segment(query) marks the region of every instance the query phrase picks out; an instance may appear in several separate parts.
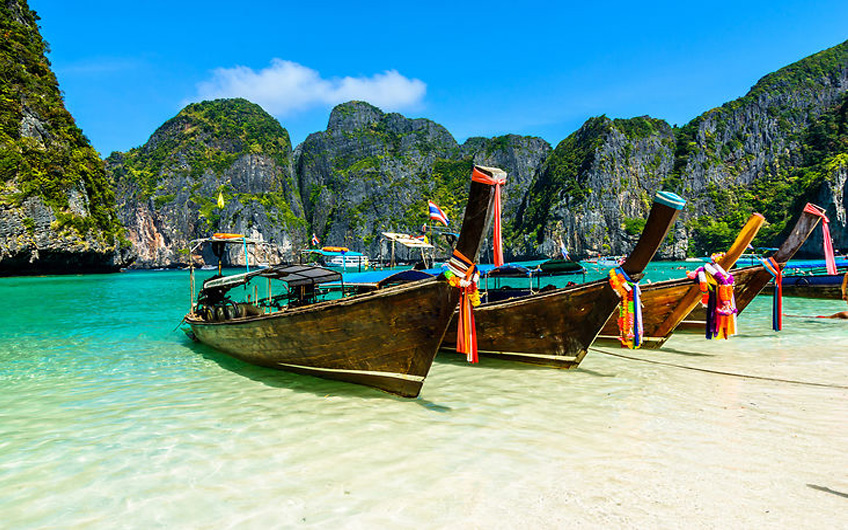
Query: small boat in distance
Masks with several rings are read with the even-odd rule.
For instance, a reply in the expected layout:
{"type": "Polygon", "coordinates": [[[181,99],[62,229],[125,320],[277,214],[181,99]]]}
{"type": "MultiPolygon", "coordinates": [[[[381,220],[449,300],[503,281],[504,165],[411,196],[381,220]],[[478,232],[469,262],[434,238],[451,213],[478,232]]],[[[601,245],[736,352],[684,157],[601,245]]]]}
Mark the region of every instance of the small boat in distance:
{"type": "Polygon", "coordinates": [[[361,271],[366,270],[369,266],[369,260],[367,256],[359,252],[352,251],[346,247],[325,246],[319,249],[309,249],[301,251],[302,255],[317,259],[322,266],[334,268],[340,268],[344,271],[351,270],[361,271]]]}
{"type": "Polygon", "coordinates": [[[543,262],[539,265],[539,269],[545,273],[556,274],[568,274],[585,273],[585,268],[580,263],[564,257],[555,257],[543,262]]]}
{"type": "MultiPolygon", "coordinates": [[[[320,289],[321,284],[342,279],[340,273],[325,268],[300,265],[281,265],[275,267],[228,276],[217,275],[205,281],[184,320],[191,337],[220,351],[252,364],[365,385],[406,397],[417,397],[460,298],[460,292],[441,275],[339,299],[326,299],[320,289]],[[239,285],[243,287],[243,300],[230,299],[230,292],[239,285]],[[272,279],[283,283],[284,287],[273,287],[272,279]],[[262,293],[256,281],[266,284],[262,293]]],[[[495,186],[472,179],[463,223],[456,251],[475,261],[492,208],[495,186]]],[[[197,242],[219,247],[218,257],[223,254],[223,245],[230,243],[247,245],[247,241],[210,239],[197,242]]],[[[476,166],[474,171],[489,175],[506,175],[502,170],[476,166]]],[[[194,273],[190,277],[194,294],[194,273]]]]}

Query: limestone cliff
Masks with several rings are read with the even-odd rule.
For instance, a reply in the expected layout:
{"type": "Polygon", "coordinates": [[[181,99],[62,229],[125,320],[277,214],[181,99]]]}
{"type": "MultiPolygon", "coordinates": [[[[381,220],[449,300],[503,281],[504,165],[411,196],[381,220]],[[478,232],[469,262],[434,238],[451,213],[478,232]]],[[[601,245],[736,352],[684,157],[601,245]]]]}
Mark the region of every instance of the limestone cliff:
{"type": "Polygon", "coordinates": [[[115,213],[114,195],[106,175],[103,163],[65,108],[56,78],[45,55],[47,47],[38,30],[36,14],[30,10],[24,0],[3,0],[0,4],[0,32],[3,36],[0,46],[0,275],[41,274],[113,271],[128,264],[133,257],[122,240],[121,227],[115,213]]]}
{"type": "MultiPolygon", "coordinates": [[[[678,129],[648,117],[628,120],[590,119],[579,130],[561,142],[542,165],[519,212],[516,233],[510,244],[511,250],[525,254],[536,247],[549,254],[561,237],[575,254],[627,252],[636,233],[648,199],[659,189],[675,190],[689,201],[675,230],[660,251],[660,257],[676,257],[714,252],[726,247],[752,212],[764,213],[768,222],[754,243],[765,246],[779,245],[807,200],[827,208],[836,247],[848,246],[848,228],[845,223],[844,161],[848,153],[846,117],[848,82],[848,42],[801,60],[763,78],[745,96],[707,112],[678,129]]],[[[811,254],[820,253],[821,235],[817,231],[804,250],[811,254]]]]}
{"type": "Polygon", "coordinates": [[[511,135],[492,139],[472,138],[460,146],[444,127],[425,119],[410,119],[395,113],[384,113],[379,109],[363,102],[350,102],[333,108],[326,131],[312,134],[295,151],[295,169],[311,229],[325,244],[342,245],[377,256],[389,251],[379,236],[382,231],[417,232],[427,221],[427,200],[433,200],[445,211],[451,221],[450,230],[458,230],[470,182],[471,167],[474,163],[496,165],[510,172],[509,184],[504,190],[504,217],[507,222],[512,219],[536,168],[550,150],[550,146],[541,139],[511,135]]]}
{"type": "MultiPolygon", "coordinates": [[[[182,250],[190,240],[216,230],[245,232],[273,243],[273,252],[264,261],[293,258],[314,232],[325,245],[346,246],[378,258],[389,250],[380,240],[380,231],[416,232],[427,220],[427,200],[433,200],[446,211],[454,229],[459,227],[473,163],[502,167],[509,174],[504,193],[504,227],[507,259],[557,254],[560,240],[577,256],[628,253],[637,239],[655,193],[663,189],[676,191],[690,202],[658,255],[674,259],[724,249],[752,211],[762,212],[769,221],[756,244],[772,246],[779,243],[806,200],[827,206],[837,246],[848,246],[845,181],[848,176],[848,46],[846,42],[763,77],[747,95],[707,112],[680,128],[647,116],[626,119],[592,118],[552,149],[543,139],[507,135],[494,138],[471,138],[461,145],[439,123],[385,112],[364,102],[349,102],[332,109],[326,131],[313,133],[292,152],[285,129],[258,107],[243,100],[224,100],[192,105],[161,127],[142,148],[110,157],[109,167],[118,181],[123,220],[140,256],[140,266],[170,266],[187,262],[182,250]],[[226,208],[218,209],[214,201],[220,192],[226,197],[226,208]]],[[[821,238],[816,234],[807,249],[814,255],[821,238]]]]}
{"type": "MultiPolygon", "coordinates": [[[[574,255],[623,254],[632,248],[641,231],[654,194],[661,189],[663,179],[673,165],[674,132],[666,122],[646,117],[613,120],[602,116],[589,120],[577,131],[561,142],[542,165],[519,210],[516,228],[510,247],[521,254],[553,255],[558,252],[561,240],[574,255]]],[[[669,244],[660,249],[660,256],[681,257],[685,249],[686,237],[681,225],[674,231],[669,244]]]]}
{"type": "MultiPolygon", "coordinates": [[[[844,133],[844,100],[848,85],[848,41],[797,62],[764,77],[743,97],[706,112],[678,131],[674,166],[666,182],[691,197],[694,203],[686,215],[697,246],[707,247],[711,235],[722,232],[721,222],[727,223],[731,232],[739,227],[751,209],[763,213],[769,222],[758,239],[763,244],[772,245],[780,242],[806,200],[818,200],[832,215],[846,206],[841,191],[833,189],[834,177],[828,176],[826,167],[834,157],[847,151],[835,138],[844,133]],[[829,186],[833,193],[823,191],[829,186]]],[[[833,227],[836,243],[841,246],[848,244],[848,233],[844,222],[837,222],[833,227]]]]}
{"type": "MultiPolygon", "coordinates": [[[[264,242],[257,250],[257,261],[273,264],[294,259],[296,251],[306,243],[307,235],[299,192],[292,174],[290,141],[288,134],[277,121],[256,105],[240,99],[210,101],[189,105],[155,132],[146,144],[127,153],[113,153],[107,160],[108,169],[116,180],[122,220],[138,257],[136,265],[144,268],[184,266],[189,262],[187,251],[192,240],[207,237],[216,232],[238,232],[264,242]],[[225,201],[222,209],[218,204],[219,194],[225,201]]],[[[235,265],[244,264],[241,249],[233,249],[226,262],[235,265]]]]}

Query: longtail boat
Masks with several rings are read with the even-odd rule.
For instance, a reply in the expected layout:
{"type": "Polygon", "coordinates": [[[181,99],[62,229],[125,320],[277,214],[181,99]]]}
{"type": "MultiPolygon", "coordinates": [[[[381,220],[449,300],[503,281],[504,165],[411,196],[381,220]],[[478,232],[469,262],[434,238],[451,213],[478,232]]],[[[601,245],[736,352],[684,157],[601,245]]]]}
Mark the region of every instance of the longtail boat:
{"type": "MultiPolygon", "coordinates": [[[[784,242],[771,257],[778,270],[782,271],[786,264],[798,251],[821,220],[824,210],[817,206],[809,203],[802,212],[792,231],[784,242]]],[[[731,270],[734,280],[734,295],[736,303],[737,314],[741,313],[775,276],[762,265],[731,270]]],[[[694,308],[679,325],[679,330],[692,331],[703,330],[706,322],[706,308],[698,306],[694,308]]]]}
{"type": "MultiPolygon", "coordinates": [[[[837,300],[844,299],[844,295],[847,271],[834,275],[823,274],[803,275],[784,275],[782,279],[782,297],[794,297],[837,300]]],[[[770,284],[761,291],[766,294],[774,294],[774,286],[770,284]]]]}
{"type": "MultiPolygon", "coordinates": [[[[319,267],[284,265],[228,277],[213,277],[205,282],[185,319],[193,338],[220,351],[252,364],[365,385],[406,397],[417,397],[460,297],[459,290],[451,286],[443,275],[411,282],[345,298],[310,303],[304,293],[313,293],[322,282],[338,280],[338,273],[319,267]],[[265,298],[257,296],[245,303],[234,303],[225,297],[232,287],[244,284],[254,278],[268,278],[269,289],[265,298]],[[279,298],[270,292],[270,279],[282,280],[290,285],[281,295],[297,303],[279,306],[279,298]]],[[[457,249],[471,261],[476,260],[495,196],[495,185],[472,181],[457,249]]],[[[477,166],[475,170],[489,176],[505,174],[502,170],[477,166]]]]}
{"type": "MultiPolygon", "coordinates": [[[[641,287],[642,316],[643,331],[642,348],[656,349],[660,347],[672,334],[678,326],[700,302],[701,294],[698,284],[687,278],[650,283],[641,287]]],[[[730,269],[744,252],[764,222],[763,215],[755,213],[750,218],[726,253],[715,261],[726,270],[730,269]]],[[[616,318],[612,316],[605,324],[599,338],[599,345],[608,345],[614,342],[618,343],[619,330],[616,318]]]]}
{"type": "MultiPolygon", "coordinates": [[[[478,352],[482,355],[556,368],[574,368],[581,362],[598,333],[620,302],[620,298],[607,279],[557,289],[512,299],[482,304],[474,309],[474,320],[476,324],[478,352]]],[[[686,201],[671,192],[659,192],[655,199],[644,229],[634,249],[619,267],[632,279],[638,279],[666,236],[686,201]]],[[[456,343],[455,324],[450,324],[442,345],[443,349],[455,348],[456,343]]]]}

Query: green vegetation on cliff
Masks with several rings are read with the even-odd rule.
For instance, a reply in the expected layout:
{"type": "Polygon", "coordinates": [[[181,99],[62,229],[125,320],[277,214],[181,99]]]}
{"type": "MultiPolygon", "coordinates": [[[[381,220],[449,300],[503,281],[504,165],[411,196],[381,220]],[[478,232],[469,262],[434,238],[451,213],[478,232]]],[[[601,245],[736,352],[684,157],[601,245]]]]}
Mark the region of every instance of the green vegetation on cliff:
{"type": "Polygon", "coordinates": [[[270,157],[281,167],[288,166],[291,149],[289,135],[279,122],[257,105],[241,98],[200,102],[188,105],[176,116],[161,126],[145,146],[132,149],[122,157],[125,171],[139,186],[145,196],[153,195],[163,174],[185,174],[197,178],[209,171],[219,176],[244,154],[263,154],[270,157]]]}
{"type": "Polygon", "coordinates": [[[800,163],[793,166],[787,158],[784,164],[778,164],[774,171],[756,180],[749,186],[734,184],[722,187],[711,185],[708,192],[717,209],[719,221],[709,216],[701,216],[692,226],[693,236],[690,242],[690,252],[701,254],[728,246],[751,212],[761,212],[769,222],[759,233],[756,242],[763,246],[777,245],[788,233],[806,202],[812,201],[822,185],[830,181],[836,171],[842,169],[848,159],[848,94],[845,94],[840,104],[818,118],[807,128],[799,140],[800,163]]]}
{"type": "Polygon", "coordinates": [[[583,184],[583,176],[592,168],[597,151],[603,144],[614,123],[605,116],[590,118],[578,131],[561,141],[547,159],[541,177],[537,179],[531,187],[519,213],[516,229],[525,233],[532,233],[536,242],[541,242],[549,219],[551,208],[559,201],[563,200],[568,204],[573,206],[581,203],[593,192],[583,184]]]}
{"type": "Polygon", "coordinates": [[[818,90],[832,87],[837,80],[838,73],[848,65],[848,41],[841,44],[814,54],[765,76],[758,81],[746,96],[724,105],[733,108],[749,103],[762,95],[784,93],[801,88],[808,91],[818,90]]]}
{"type": "Polygon", "coordinates": [[[55,212],[59,228],[74,228],[82,237],[93,231],[111,245],[122,231],[115,212],[114,195],[102,161],[65,108],[56,78],[45,55],[49,48],[37,29],[37,15],[22,2],[0,2],[0,123],[0,202],[19,207],[28,197],[38,196],[55,212]],[[87,215],[80,216],[70,210],[69,195],[74,189],[87,195],[87,215]]]}

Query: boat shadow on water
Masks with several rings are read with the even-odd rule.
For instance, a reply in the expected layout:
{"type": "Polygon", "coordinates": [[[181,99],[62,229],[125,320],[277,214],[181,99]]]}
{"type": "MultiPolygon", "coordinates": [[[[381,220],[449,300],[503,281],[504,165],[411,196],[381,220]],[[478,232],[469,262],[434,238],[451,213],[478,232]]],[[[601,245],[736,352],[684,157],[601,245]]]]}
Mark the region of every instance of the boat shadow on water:
{"type": "Polygon", "coordinates": [[[435,412],[449,412],[452,408],[420,398],[406,398],[371,388],[354,384],[258,366],[240,360],[200,343],[187,339],[184,343],[186,348],[230,372],[270,387],[289,390],[293,392],[309,394],[322,398],[330,396],[366,399],[389,399],[397,402],[415,404],[435,412]]]}

